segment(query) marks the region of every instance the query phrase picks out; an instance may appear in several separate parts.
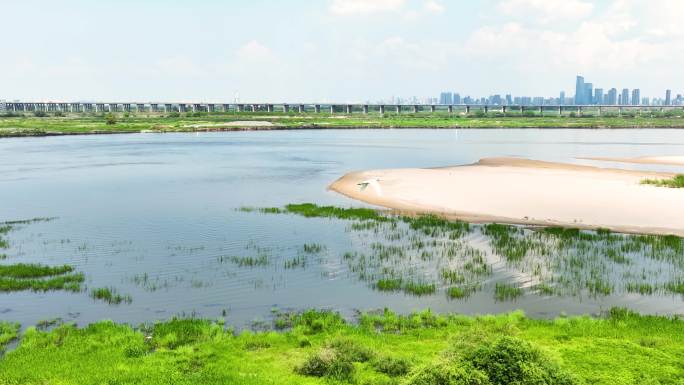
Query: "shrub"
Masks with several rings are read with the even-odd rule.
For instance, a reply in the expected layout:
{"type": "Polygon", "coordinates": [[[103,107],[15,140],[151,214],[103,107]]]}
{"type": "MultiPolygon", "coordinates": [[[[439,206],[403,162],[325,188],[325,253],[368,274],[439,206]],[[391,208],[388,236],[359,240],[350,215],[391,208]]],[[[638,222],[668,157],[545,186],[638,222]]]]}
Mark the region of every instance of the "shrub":
{"type": "Polygon", "coordinates": [[[117,122],[116,118],[112,113],[108,113],[105,117],[106,124],[109,125],[115,125],[117,122]]]}
{"type": "Polygon", "coordinates": [[[350,380],[353,378],[355,369],[353,363],[341,356],[338,352],[333,349],[327,348],[323,348],[311,356],[300,366],[295,369],[296,373],[308,376],[321,377],[326,377],[339,380],[350,380]]]}
{"type": "Polygon", "coordinates": [[[482,345],[466,356],[464,360],[486,374],[493,385],[568,385],[575,384],[575,380],[547,358],[537,349],[527,342],[513,337],[501,337],[491,344],[482,345]]]}
{"type": "Polygon", "coordinates": [[[406,382],[406,385],[490,385],[491,383],[485,373],[469,365],[460,365],[448,362],[438,362],[422,367],[411,374],[406,382]]]}
{"type": "Polygon", "coordinates": [[[47,117],[47,113],[43,111],[39,110],[35,111],[34,112],[34,116],[37,117],[47,117]]]}
{"type": "Polygon", "coordinates": [[[399,357],[384,356],[380,358],[373,362],[373,366],[377,371],[388,375],[393,377],[406,375],[410,371],[411,367],[411,362],[407,359],[399,357]]]}
{"type": "Polygon", "coordinates": [[[335,352],[346,360],[353,362],[366,362],[371,360],[376,354],[369,348],[360,344],[353,340],[346,338],[337,338],[328,344],[328,347],[334,350],[335,352]]]}

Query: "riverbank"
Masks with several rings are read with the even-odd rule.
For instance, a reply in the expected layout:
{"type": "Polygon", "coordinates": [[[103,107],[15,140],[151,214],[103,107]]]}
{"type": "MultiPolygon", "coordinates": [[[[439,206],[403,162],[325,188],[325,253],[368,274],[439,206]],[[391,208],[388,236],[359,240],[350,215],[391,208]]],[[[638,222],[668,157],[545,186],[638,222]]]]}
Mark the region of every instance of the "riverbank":
{"type": "MultiPolygon", "coordinates": [[[[298,314],[276,312],[270,331],[234,333],[223,322],[194,319],[174,320],[136,328],[105,321],[81,329],[71,325],[42,324],[52,331],[30,328],[24,332],[17,347],[0,358],[0,384],[25,384],[66,383],[75,385],[99,383],[174,384],[320,384],[333,383],[430,385],[447,384],[634,384],[638,383],[679,384],[684,376],[684,321],[671,318],[639,315],[614,308],[604,318],[576,317],[534,321],[519,313],[488,316],[437,315],[427,311],[403,317],[388,311],[363,315],[354,323],[346,322],[334,313],[313,311],[298,314]]],[[[5,324],[0,330],[0,344],[6,344],[17,331],[14,327],[5,324]]]]}
{"type": "Polygon", "coordinates": [[[599,116],[543,116],[539,115],[523,116],[512,114],[503,115],[499,113],[461,115],[435,114],[417,114],[355,115],[331,114],[227,113],[196,113],[192,114],[149,115],[145,114],[120,114],[109,117],[102,115],[78,115],[37,117],[32,115],[12,116],[0,116],[0,137],[13,137],[34,136],[161,132],[190,132],[256,130],[319,129],[331,128],[338,129],[371,128],[524,128],[684,128],[684,116],[671,115],[599,116]]]}
{"type": "Polygon", "coordinates": [[[472,165],[431,169],[374,170],[349,173],[331,184],[330,189],[352,198],[373,204],[400,210],[443,214],[451,218],[475,222],[494,222],[514,224],[575,227],[596,229],[605,228],[621,232],[649,234],[672,234],[684,236],[684,190],[642,185],[643,180],[671,178],[674,174],[602,168],[545,162],[514,158],[488,158],[472,165]],[[370,187],[361,188],[368,181],[370,187]]]}

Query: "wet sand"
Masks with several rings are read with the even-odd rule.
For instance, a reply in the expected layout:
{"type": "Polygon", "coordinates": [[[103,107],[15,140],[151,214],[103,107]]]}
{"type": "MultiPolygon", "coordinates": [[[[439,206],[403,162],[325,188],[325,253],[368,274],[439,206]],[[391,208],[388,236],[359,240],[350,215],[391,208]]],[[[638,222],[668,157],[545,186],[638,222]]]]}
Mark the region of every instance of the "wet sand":
{"type": "Polygon", "coordinates": [[[679,165],[684,166],[684,156],[653,156],[651,157],[621,158],[617,157],[584,157],[579,159],[613,162],[641,164],[671,165],[679,165]]]}
{"type": "Polygon", "coordinates": [[[587,228],[606,228],[623,232],[684,235],[684,189],[672,189],[639,184],[641,180],[648,178],[669,178],[674,174],[613,169],[512,158],[486,158],[473,165],[427,169],[394,169],[353,172],[345,175],[330,185],[330,189],[352,198],[372,204],[403,211],[441,214],[451,218],[477,222],[493,222],[535,225],[554,225],[587,228]],[[364,190],[358,184],[364,182],[370,182],[364,190]]]}

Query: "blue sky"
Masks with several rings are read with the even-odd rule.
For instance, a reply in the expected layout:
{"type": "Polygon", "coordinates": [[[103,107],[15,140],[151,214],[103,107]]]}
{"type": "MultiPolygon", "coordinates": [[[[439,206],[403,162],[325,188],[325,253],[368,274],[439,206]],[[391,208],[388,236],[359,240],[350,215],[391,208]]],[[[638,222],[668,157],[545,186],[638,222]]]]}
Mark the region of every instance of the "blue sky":
{"type": "Polygon", "coordinates": [[[147,0],[21,0],[2,4],[2,30],[6,38],[0,56],[0,98],[43,100],[124,100],[233,101],[237,95],[243,101],[359,101],[385,99],[394,96],[436,96],[442,89],[477,96],[511,92],[515,95],[555,96],[561,89],[573,94],[574,76],[580,72],[598,87],[642,88],[642,95],[659,96],[670,86],[675,93],[684,91],[681,70],[684,60],[684,31],[678,20],[684,12],[683,0],[638,1],[634,0],[494,0],[472,1],[440,0],[299,0],[205,1],[147,0]]]}

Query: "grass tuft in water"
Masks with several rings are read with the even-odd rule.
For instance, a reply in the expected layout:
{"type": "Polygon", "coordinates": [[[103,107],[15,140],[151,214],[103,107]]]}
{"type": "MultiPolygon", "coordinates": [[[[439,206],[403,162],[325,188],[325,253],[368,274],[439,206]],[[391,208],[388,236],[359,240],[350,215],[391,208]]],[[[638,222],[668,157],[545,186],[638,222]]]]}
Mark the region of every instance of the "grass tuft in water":
{"type": "Polygon", "coordinates": [[[132,302],[132,298],[128,295],[122,295],[117,292],[114,288],[105,287],[103,288],[96,288],[91,291],[91,297],[95,299],[101,300],[113,305],[117,305],[122,303],[126,303],[130,304],[132,302]]]}
{"type": "Polygon", "coordinates": [[[21,264],[5,265],[0,265],[0,277],[13,278],[39,278],[60,275],[71,272],[74,270],[72,266],[67,265],[59,266],[49,266],[37,264],[21,264]]]}
{"type": "Polygon", "coordinates": [[[506,301],[515,300],[523,295],[523,289],[518,287],[514,285],[502,283],[496,283],[494,294],[495,301],[502,301],[500,302],[506,301]]]}
{"type": "Polygon", "coordinates": [[[269,262],[268,256],[263,254],[256,257],[248,256],[244,257],[234,256],[230,257],[230,261],[240,267],[247,267],[268,266],[269,262]]]}

